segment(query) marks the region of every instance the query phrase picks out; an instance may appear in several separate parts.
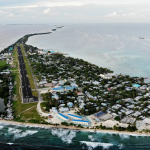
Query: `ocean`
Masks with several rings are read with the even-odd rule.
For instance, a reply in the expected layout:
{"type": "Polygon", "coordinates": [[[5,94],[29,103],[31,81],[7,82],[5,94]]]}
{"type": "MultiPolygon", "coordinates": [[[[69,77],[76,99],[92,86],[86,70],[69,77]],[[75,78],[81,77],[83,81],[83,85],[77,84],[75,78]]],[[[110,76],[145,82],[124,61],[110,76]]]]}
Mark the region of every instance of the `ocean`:
{"type": "Polygon", "coordinates": [[[66,129],[52,128],[39,128],[33,127],[17,126],[5,124],[0,124],[0,149],[3,150],[9,149],[10,150],[26,150],[30,149],[35,150],[85,150],[121,150],[134,150],[132,149],[141,150],[149,150],[150,148],[150,138],[145,136],[136,136],[120,134],[114,134],[89,132],[66,129]]]}
{"type": "Polygon", "coordinates": [[[150,42],[150,24],[142,24],[137,24],[65,24],[33,25],[0,25],[0,52],[4,48],[8,46],[16,41],[21,37],[27,34],[38,32],[48,32],[52,29],[58,26],[66,26],[63,28],[59,29],[51,34],[45,35],[41,35],[30,37],[27,44],[35,46],[39,48],[45,49],[49,49],[58,50],[58,51],[68,53],[71,57],[83,59],[99,66],[109,68],[118,74],[128,74],[132,76],[137,76],[148,77],[147,81],[150,82],[150,42]],[[143,37],[146,39],[139,39],[139,37],[143,37]]]}
{"type": "Polygon", "coordinates": [[[67,24],[64,28],[60,29],[52,34],[48,35],[38,36],[31,37],[28,42],[28,44],[41,48],[50,49],[56,49],[59,51],[67,53],[71,56],[76,58],[80,58],[88,61],[99,66],[109,68],[116,73],[128,74],[132,76],[144,77],[148,77],[150,82],[150,33],[150,24],[74,24],[67,24]],[[143,37],[146,39],[139,39],[139,37],[143,37]]]}
{"type": "MultiPolygon", "coordinates": [[[[47,35],[40,35],[29,38],[28,44],[35,46],[39,48],[56,50],[67,53],[71,56],[77,58],[81,58],[102,67],[110,68],[112,70],[116,73],[128,74],[132,76],[139,76],[148,77],[148,81],[150,81],[150,34],[150,24],[59,24],[58,26],[64,25],[65,27],[56,31],[51,34],[47,35]],[[143,37],[146,39],[139,39],[139,37],[143,37]]],[[[36,149],[43,150],[51,149],[54,150],[64,150],[62,149],[77,150],[83,149],[92,150],[102,150],[107,149],[112,150],[116,150],[120,149],[125,150],[134,150],[132,149],[141,150],[150,149],[150,138],[146,137],[125,135],[120,135],[103,133],[85,132],[78,131],[65,129],[50,129],[38,128],[0,124],[0,149],[5,150],[7,149],[12,150],[36,149]]],[[[0,25],[0,50],[2,50],[6,47],[15,42],[21,37],[27,34],[38,32],[48,32],[57,26],[54,23],[49,25],[0,25]]]]}

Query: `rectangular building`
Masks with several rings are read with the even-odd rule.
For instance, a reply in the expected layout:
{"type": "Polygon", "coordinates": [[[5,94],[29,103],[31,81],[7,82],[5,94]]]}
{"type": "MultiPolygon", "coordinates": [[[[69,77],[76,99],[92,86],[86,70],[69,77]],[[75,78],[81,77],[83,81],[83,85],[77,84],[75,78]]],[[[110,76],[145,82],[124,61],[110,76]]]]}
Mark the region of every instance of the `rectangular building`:
{"type": "Polygon", "coordinates": [[[82,117],[80,116],[75,115],[71,114],[68,114],[68,115],[71,119],[75,119],[82,120],[82,117]]]}
{"type": "Polygon", "coordinates": [[[58,117],[62,119],[63,120],[68,121],[70,119],[68,117],[60,113],[58,113],[58,117]]]}
{"type": "Polygon", "coordinates": [[[85,125],[89,125],[89,121],[81,120],[74,120],[73,118],[72,123],[77,124],[85,125]]]}

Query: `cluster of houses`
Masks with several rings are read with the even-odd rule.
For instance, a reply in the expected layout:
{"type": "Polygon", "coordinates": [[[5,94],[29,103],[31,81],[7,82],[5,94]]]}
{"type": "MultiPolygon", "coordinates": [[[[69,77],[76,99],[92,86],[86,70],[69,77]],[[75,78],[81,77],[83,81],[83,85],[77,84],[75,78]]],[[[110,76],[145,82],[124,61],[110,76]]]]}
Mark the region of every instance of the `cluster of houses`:
{"type": "MultiPolygon", "coordinates": [[[[5,117],[3,114],[1,117],[7,120],[12,120],[14,119],[13,114],[12,104],[13,90],[13,86],[11,73],[9,69],[5,69],[7,70],[2,70],[0,73],[1,75],[2,73],[2,75],[7,77],[9,82],[8,86],[9,88],[9,93],[8,102],[6,108],[6,113],[5,117]]],[[[12,58],[13,47],[9,47],[8,51],[4,53],[1,53],[0,56],[0,61],[6,61],[7,63],[8,64],[13,67],[12,64],[13,66],[13,56],[12,58]]],[[[3,83],[3,81],[0,82],[3,83]]]]}
{"type": "Polygon", "coordinates": [[[40,54],[41,55],[52,55],[50,54],[59,53],[57,52],[59,51],[55,50],[41,49],[38,49],[33,51],[30,49],[27,53],[30,55],[40,54]]]}
{"type": "MultiPolygon", "coordinates": [[[[8,104],[7,102],[5,113],[6,111],[6,115],[1,115],[1,118],[3,118],[7,120],[13,120],[14,117],[13,116],[12,102],[13,90],[12,78],[10,75],[9,77],[10,71],[4,71],[0,72],[2,74],[3,74],[4,77],[6,75],[8,79],[9,83],[8,85],[9,89],[8,104]]],[[[0,83],[3,84],[3,82],[4,81],[0,80],[0,83]]]]}
{"type": "Polygon", "coordinates": [[[64,121],[68,123],[79,124],[89,126],[90,125],[90,121],[83,119],[83,117],[71,114],[63,115],[65,114],[59,113],[58,112],[58,117],[64,121]]]}
{"type": "Polygon", "coordinates": [[[12,55],[13,47],[10,47],[8,51],[9,52],[1,53],[0,56],[0,61],[6,61],[7,64],[13,65],[13,59],[12,55]]]}
{"type": "MultiPolygon", "coordinates": [[[[51,85],[50,89],[53,94],[53,98],[57,99],[59,102],[59,96],[55,93],[59,92],[62,95],[69,91],[73,91],[77,93],[77,97],[68,97],[68,103],[70,99],[74,99],[74,103],[73,107],[75,108],[77,107],[79,113],[84,114],[91,115],[90,111],[94,109],[94,114],[98,112],[104,111],[106,113],[100,117],[97,117],[97,120],[104,121],[109,119],[113,119],[117,116],[119,116],[121,121],[126,123],[131,122],[129,123],[134,123],[136,119],[140,120],[144,120],[146,118],[150,115],[150,104],[149,106],[150,98],[150,83],[144,83],[137,77],[131,77],[124,75],[111,73],[109,70],[97,67],[98,66],[82,61],[84,60],[74,59],[70,57],[60,56],[60,58],[57,56],[49,54],[46,52],[43,54],[44,51],[40,50],[36,50],[34,55],[29,57],[31,64],[34,63],[33,70],[36,68],[36,63],[42,62],[42,65],[53,67],[57,68],[59,71],[52,73],[38,72],[37,79],[40,75],[40,80],[39,85],[51,85]],[[65,85],[66,81],[70,84],[65,85]],[[124,118],[128,117],[129,119],[124,118]]],[[[62,102],[63,105],[63,99],[62,102]]]]}
{"type": "Polygon", "coordinates": [[[11,94],[13,94],[13,90],[12,77],[8,77],[9,82],[10,80],[9,85],[9,95],[8,100],[9,98],[7,105],[7,110],[6,108],[7,116],[3,119],[12,120],[14,119],[13,114],[12,103],[12,99],[13,95],[11,94]]]}

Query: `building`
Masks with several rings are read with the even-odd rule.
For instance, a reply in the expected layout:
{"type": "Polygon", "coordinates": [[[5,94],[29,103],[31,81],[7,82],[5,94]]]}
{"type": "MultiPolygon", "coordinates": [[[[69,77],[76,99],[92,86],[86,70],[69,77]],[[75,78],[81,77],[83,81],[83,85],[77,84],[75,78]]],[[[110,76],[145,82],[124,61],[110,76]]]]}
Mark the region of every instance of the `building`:
{"type": "Polygon", "coordinates": [[[67,105],[69,107],[73,107],[73,103],[72,102],[68,102],[67,105]]]}
{"type": "Polygon", "coordinates": [[[97,118],[105,114],[107,113],[105,113],[101,111],[102,112],[99,112],[93,115],[96,116],[97,118]]]}
{"type": "Polygon", "coordinates": [[[72,119],[74,119],[77,120],[75,119],[82,120],[82,117],[80,116],[75,115],[71,114],[68,114],[68,116],[72,119]]]}
{"type": "Polygon", "coordinates": [[[69,87],[65,87],[65,90],[73,90],[73,89],[78,87],[74,86],[71,86],[69,87]]]}
{"type": "Polygon", "coordinates": [[[60,92],[64,91],[64,88],[62,87],[56,87],[58,88],[53,88],[53,91],[60,92]]]}
{"type": "Polygon", "coordinates": [[[59,108],[59,110],[60,113],[65,113],[69,112],[69,108],[67,107],[63,107],[59,108]]]}
{"type": "Polygon", "coordinates": [[[74,120],[73,118],[72,123],[77,124],[85,125],[89,125],[89,121],[81,120],[74,120]]]}
{"type": "Polygon", "coordinates": [[[85,95],[81,92],[77,92],[75,93],[79,96],[83,96],[85,95]]]}
{"type": "Polygon", "coordinates": [[[133,84],[132,86],[137,88],[141,86],[138,84],[133,84]]]}
{"type": "Polygon", "coordinates": [[[58,112],[56,108],[57,107],[52,107],[52,109],[50,109],[50,112],[53,112],[55,114],[59,113],[58,112]]]}
{"type": "Polygon", "coordinates": [[[150,125],[150,119],[148,118],[146,118],[141,122],[147,125],[150,125]]]}
{"type": "Polygon", "coordinates": [[[40,81],[39,84],[40,85],[48,84],[47,83],[47,81],[43,80],[44,81],[40,81]]]}
{"type": "Polygon", "coordinates": [[[107,74],[100,74],[100,77],[104,79],[111,79],[113,77],[117,77],[118,75],[113,73],[109,73],[107,74]]]}
{"type": "Polygon", "coordinates": [[[68,121],[70,119],[68,117],[60,113],[58,113],[58,117],[62,119],[63,120],[68,121]]]}

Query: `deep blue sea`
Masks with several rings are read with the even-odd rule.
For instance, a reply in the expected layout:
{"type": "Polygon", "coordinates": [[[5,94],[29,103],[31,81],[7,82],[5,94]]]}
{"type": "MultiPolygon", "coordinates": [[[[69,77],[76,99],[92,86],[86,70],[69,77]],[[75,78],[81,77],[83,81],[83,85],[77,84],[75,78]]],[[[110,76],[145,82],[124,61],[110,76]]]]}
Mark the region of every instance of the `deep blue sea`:
{"type": "MultiPolygon", "coordinates": [[[[65,27],[54,32],[52,34],[46,35],[35,36],[30,38],[27,44],[39,47],[40,48],[57,50],[63,52],[67,53],[71,56],[77,58],[81,58],[95,64],[99,66],[110,68],[112,70],[116,73],[128,74],[133,76],[137,76],[150,77],[150,24],[59,24],[56,26],[60,26],[64,25],[65,27]],[[143,37],[146,39],[139,39],[139,37],[143,37]]],[[[51,150],[67,149],[72,150],[78,150],[82,149],[93,150],[104,150],[102,149],[116,150],[120,149],[125,150],[150,150],[150,137],[144,137],[123,135],[107,134],[103,133],[83,132],[78,132],[74,130],[50,129],[37,128],[29,127],[23,127],[1,124],[0,127],[0,150],[24,150],[28,149],[51,150]]],[[[50,25],[0,25],[0,51],[4,48],[17,41],[21,37],[27,34],[38,32],[48,32],[52,29],[56,27],[55,23],[50,25]]]]}
{"type": "Polygon", "coordinates": [[[0,124],[0,149],[3,150],[7,149],[10,150],[25,150],[29,149],[36,150],[67,150],[65,149],[72,150],[120,150],[118,149],[125,150],[149,150],[150,148],[150,137],[133,136],[125,135],[112,134],[102,133],[88,132],[84,132],[73,130],[66,129],[52,128],[46,129],[42,128],[26,127],[17,126],[2,124],[0,124]]]}

